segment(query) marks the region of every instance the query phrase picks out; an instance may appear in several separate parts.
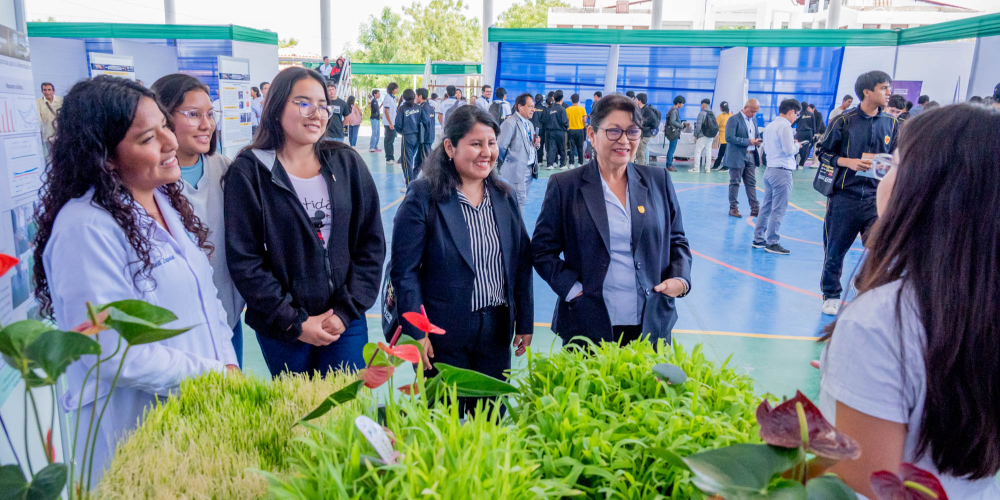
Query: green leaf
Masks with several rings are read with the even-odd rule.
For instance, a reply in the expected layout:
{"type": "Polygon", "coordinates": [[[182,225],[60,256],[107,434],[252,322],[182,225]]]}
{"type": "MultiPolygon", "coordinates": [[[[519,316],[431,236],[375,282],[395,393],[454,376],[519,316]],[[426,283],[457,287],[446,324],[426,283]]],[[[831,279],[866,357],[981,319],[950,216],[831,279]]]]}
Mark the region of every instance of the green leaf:
{"type": "MultiPolygon", "coordinates": [[[[751,494],[745,497],[749,500],[763,499],[772,500],[807,500],[807,495],[806,488],[798,482],[787,479],[783,479],[770,486],[766,492],[762,493],[751,494]]],[[[722,494],[726,499],[733,498],[726,494],[722,494]]]]}
{"type": "Polygon", "coordinates": [[[64,488],[68,477],[67,468],[64,464],[54,463],[37,472],[29,484],[25,479],[19,467],[15,465],[0,466],[0,500],[56,500],[64,488]]]}
{"type": "Polygon", "coordinates": [[[47,374],[47,382],[53,383],[63,374],[70,363],[77,360],[83,355],[99,355],[101,351],[100,344],[89,337],[79,333],[56,330],[52,330],[44,333],[28,346],[26,353],[27,357],[37,364],[47,374]]]}
{"type": "Polygon", "coordinates": [[[350,401],[354,400],[357,396],[363,383],[362,379],[354,382],[327,397],[319,406],[310,413],[301,419],[302,422],[311,420],[319,417],[325,414],[335,407],[350,401]]]}
{"type": "Polygon", "coordinates": [[[728,499],[741,498],[747,495],[764,491],[770,483],[773,477],[793,467],[799,458],[800,450],[753,444],[736,444],[727,447],[703,452],[688,456],[682,459],[692,472],[694,485],[706,493],[721,494],[728,499]]]}
{"type": "Polygon", "coordinates": [[[30,344],[43,333],[53,329],[40,321],[32,320],[23,320],[14,323],[4,328],[0,333],[0,353],[15,359],[26,358],[25,352],[30,344]]]}
{"type": "Polygon", "coordinates": [[[26,497],[28,484],[19,466],[15,465],[5,465],[0,468],[0,500],[5,500],[22,499],[26,497]]]}
{"type": "Polygon", "coordinates": [[[857,500],[857,494],[835,475],[828,475],[815,478],[809,481],[806,486],[808,500],[857,500]]]}
{"type": "Polygon", "coordinates": [[[377,343],[367,343],[363,349],[363,359],[367,362],[372,360],[368,366],[392,366],[397,367],[402,365],[405,361],[394,356],[390,357],[383,351],[378,348],[377,343]]]}
{"type": "Polygon", "coordinates": [[[667,363],[662,363],[653,366],[654,375],[661,380],[671,385],[680,385],[687,381],[687,375],[684,370],[674,365],[667,363]]]}
{"type": "Polygon", "coordinates": [[[105,324],[109,327],[117,331],[122,338],[130,345],[141,345],[168,339],[189,331],[192,327],[177,329],[164,329],[154,323],[138,317],[133,316],[110,306],[105,308],[110,312],[105,324]]]}
{"type": "Polygon", "coordinates": [[[101,312],[112,307],[131,316],[141,319],[154,324],[160,326],[178,319],[171,311],[148,303],[140,300],[123,300],[99,306],[96,311],[101,312]]]}
{"type": "Polygon", "coordinates": [[[518,392],[517,388],[508,383],[471,370],[454,367],[443,363],[434,363],[435,368],[440,372],[442,382],[448,386],[456,386],[458,397],[482,397],[499,396],[518,392]]]}

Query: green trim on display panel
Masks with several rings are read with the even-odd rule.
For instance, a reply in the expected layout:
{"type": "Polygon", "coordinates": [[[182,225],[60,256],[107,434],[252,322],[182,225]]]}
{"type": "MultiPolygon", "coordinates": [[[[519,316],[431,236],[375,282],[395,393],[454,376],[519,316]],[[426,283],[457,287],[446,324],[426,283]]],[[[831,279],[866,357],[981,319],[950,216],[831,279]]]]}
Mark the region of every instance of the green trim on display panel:
{"type": "Polygon", "coordinates": [[[221,39],[274,45],[278,45],[277,33],[259,30],[236,25],[175,25],[153,24],[103,23],[48,22],[28,22],[27,27],[29,37],[78,38],[118,38],[141,39],[221,39]]]}
{"type": "Polygon", "coordinates": [[[431,73],[434,75],[452,75],[475,74],[480,74],[482,71],[482,64],[458,64],[436,63],[431,63],[431,73]]]}
{"type": "Polygon", "coordinates": [[[424,75],[425,64],[390,64],[368,63],[355,62],[351,61],[351,75],[424,75]]]}
{"type": "Polygon", "coordinates": [[[1000,35],[1000,14],[991,14],[965,19],[901,30],[874,30],[870,29],[854,30],[815,30],[811,29],[793,30],[618,30],[605,29],[541,28],[508,29],[491,27],[489,33],[489,42],[507,42],[563,44],[573,44],[669,46],[762,47],[780,47],[793,46],[806,47],[829,46],[892,46],[955,40],[1000,35]]]}

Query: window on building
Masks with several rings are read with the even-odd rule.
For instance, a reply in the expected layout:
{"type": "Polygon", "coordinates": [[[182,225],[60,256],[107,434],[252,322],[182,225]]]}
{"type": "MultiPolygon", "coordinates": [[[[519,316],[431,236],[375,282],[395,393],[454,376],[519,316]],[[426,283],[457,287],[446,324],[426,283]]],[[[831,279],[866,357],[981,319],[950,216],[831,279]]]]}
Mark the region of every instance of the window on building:
{"type": "Polygon", "coordinates": [[[559,28],[573,28],[573,25],[565,24],[557,24],[556,27],[559,28]]]}
{"type": "Polygon", "coordinates": [[[877,24],[863,24],[863,29],[879,29],[881,25],[877,24]]]}

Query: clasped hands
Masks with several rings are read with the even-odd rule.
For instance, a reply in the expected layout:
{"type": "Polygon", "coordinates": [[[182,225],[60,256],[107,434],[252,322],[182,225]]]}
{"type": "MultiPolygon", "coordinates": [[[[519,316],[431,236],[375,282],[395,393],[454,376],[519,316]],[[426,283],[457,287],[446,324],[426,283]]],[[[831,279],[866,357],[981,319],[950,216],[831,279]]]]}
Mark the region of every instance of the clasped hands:
{"type": "Polygon", "coordinates": [[[338,340],[343,332],[346,330],[346,326],[340,318],[330,310],[317,316],[312,316],[302,323],[302,332],[298,339],[303,342],[317,346],[326,346],[338,340]]]}

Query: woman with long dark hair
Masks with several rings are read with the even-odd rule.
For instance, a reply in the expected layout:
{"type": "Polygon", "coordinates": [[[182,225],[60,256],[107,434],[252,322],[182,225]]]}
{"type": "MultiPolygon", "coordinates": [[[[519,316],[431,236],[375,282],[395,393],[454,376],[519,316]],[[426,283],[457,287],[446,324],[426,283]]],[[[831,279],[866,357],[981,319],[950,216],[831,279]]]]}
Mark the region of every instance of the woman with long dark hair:
{"type": "Polygon", "coordinates": [[[342,368],[355,369],[365,366],[361,351],[368,338],[365,311],[375,303],[379,288],[385,248],[377,189],[369,170],[356,151],[346,144],[323,139],[331,113],[323,78],[315,71],[302,68],[289,68],[280,72],[271,84],[261,117],[261,124],[253,143],[241,152],[230,167],[225,184],[226,246],[229,269],[237,288],[247,302],[246,322],[254,329],[271,374],[326,372],[342,368]]]}
{"type": "Polygon", "coordinates": [[[216,132],[215,123],[222,117],[213,109],[208,87],[192,76],[176,73],[159,78],[151,87],[161,105],[172,119],[174,133],[177,140],[176,156],[180,167],[183,193],[191,204],[195,214],[208,228],[208,241],[215,250],[208,255],[213,269],[213,280],[225,309],[228,323],[233,332],[233,345],[241,368],[243,347],[241,316],[245,303],[233,284],[226,261],[224,211],[222,181],[232,161],[221,154],[216,154],[216,132]]]}
{"type": "MultiPolygon", "coordinates": [[[[237,370],[231,330],[211,277],[213,271],[203,250],[212,251],[207,229],[182,193],[177,157],[177,142],[170,128],[170,116],[160,107],[153,92],[130,80],[104,76],[76,83],[65,98],[53,146],[52,161],[41,192],[35,248],[34,281],[43,316],[56,320],[59,328],[69,330],[87,319],[86,303],[103,304],[129,299],[141,299],[172,311],[179,318],[165,327],[195,327],[171,339],[130,347],[123,365],[122,349],[100,369],[100,394],[96,394],[98,382],[93,376],[83,385],[86,373],[96,363],[96,356],[84,356],[67,368],[68,389],[59,402],[66,412],[82,406],[82,416],[107,403],[109,408],[97,432],[93,485],[109,463],[118,441],[137,425],[150,405],[177,389],[184,378],[210,371],[237,370]],[[106,393],[116,372],[122,372],[114,392],[106,393]]],[[[98,335],[105,356],[115,352],[119,337],[113,330],[98,335]]]]}
{"type": "Polygon", "coordinates": [[[1000,193],[1000,111],[967,103],[920,113],[901,129],[897,166],[881,181],[876,194],[879,218],[867,243],[866,258],[859,273],[858,297],[842,310],[822,357],[821,408],[840,430],[860,441],[863,456],[855,461],[843,461],[832,469],[853,489],[872,498],[868,477],[877,470],[898,471],[901,463],[910,462],[937,475],[950,498],[987,500],[1000,498],[996,477],[1000,463],[1000,323],[1000,193]]]}
{"type": "Polygon", "coordinates": [[[719,141],[719,148],[717,156],[711,170],[715,171],[724,170],[728,170],[728,168],[721,166],[727,146],[725,135],[727,120],[732,116],[728,102],[722,101],[719,106],[720,108],[720,113],[716,119],[719,127],[719,131],[718,135],[719,141]]]}
{"type": "MultiPolygon", "coordinates": [[[[429,337],[404,321],[404,332],[423,344],[425,367],[431,368],[434,361],[473,370],[502,379],[511,364],[511,344],[519,357],[530,344],[533,328],[531,246],[513,190],[493,170],[498,155],[497,136],[500,129],[489,113],[475,106],[462,106],[449,115],[442,142],[425,162],[422,178],[414,180],[395,217],[390,275],[399,313],[419,311],[423,305],[430,320],[445,330],[447,334],[429,337]]],[[[469,401],[462,399],[460,403],[464,412],[469,401]]]]}

